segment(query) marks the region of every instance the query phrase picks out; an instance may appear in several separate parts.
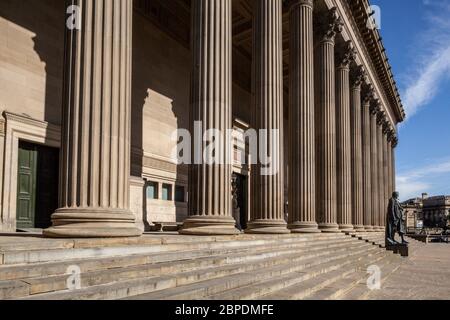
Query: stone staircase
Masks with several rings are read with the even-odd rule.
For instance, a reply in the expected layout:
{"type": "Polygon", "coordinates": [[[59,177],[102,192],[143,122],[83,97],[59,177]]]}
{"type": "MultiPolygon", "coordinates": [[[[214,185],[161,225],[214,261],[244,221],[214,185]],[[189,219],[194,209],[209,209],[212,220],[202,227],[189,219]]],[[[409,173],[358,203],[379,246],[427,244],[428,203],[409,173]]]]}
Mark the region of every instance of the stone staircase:
{"type": "MultiPolygon", "coordinates": [[[[366,240],[340,234],[256,236],[244,235],[225,237],[195,237],[172,235],[147,235],[138,239],[74,240],[54,240],[35,238],[0,238],[0,299],[36,299],[40,300],[109,299],[207,299],[213,300],[248,299],[270,300],[275,299],[354,299],[363,297],[371,291],[366,286],[368,266],[375,265],[380,267],[383,277],[387,277],[400,266],[402,258],[366,240]],[[80,271],[81,289],[69,290],[73,271],[80,271]]],[[[369,239],[380,239],[373,233],[369,239]]]]}

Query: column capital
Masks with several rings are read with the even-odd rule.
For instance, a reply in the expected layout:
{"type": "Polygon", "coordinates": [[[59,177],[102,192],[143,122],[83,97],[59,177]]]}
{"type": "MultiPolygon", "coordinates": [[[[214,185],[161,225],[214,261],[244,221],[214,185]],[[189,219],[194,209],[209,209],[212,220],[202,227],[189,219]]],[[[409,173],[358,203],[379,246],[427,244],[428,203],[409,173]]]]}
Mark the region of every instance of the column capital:
{"type": "Polygon", "coordinates": [[[317,21],[316,28],[322,42],[330,42],[334,43],[336,35],[342,32],[344,24],[340,16],[336,7],[334,7],[324,14],[320,16],[317,21]]]}
{"type": "Polygon", "coordinates": [[[396,136],[394,136],[391,141],[392,148],[396,148],[398,145],[398,137],[396,136]]]}
{"type": "Polygon", "coordinates": [[[348,69],[349,68],[351,63],[355,61],[357,53],[353,43],[352,41],[347,41],[341,47],[337,49],[336,62],[337,67],[340,68],[348,69]]]}
{"type": "Polygon", "coordinates": [[[356,68],[351,71],[351,75],[350,80],[352,89],[358,89],[360,90],[362,85],[364,82],[367,76],[367,74],[365,68],[362,66],[357,66],[356,68]]]}
{"type": "Polygon", "coordinates": [[[377,114],[377,124],[381,127],[382,127],[384,120],[386,116],[386,112],[382,110],[380,110],[377,114]]]}
{"type": "Polygon", "coordinates": [[[369,108],[371,103],[375,98],[375,91],[373,85],[369,83],[364,89],[363,93],[362,94],[362,98],[363,106],[369,106],[369,108]]]}
{"type": "Polygon", "coordinates": [[[372,103],[370,107],[370,109],[371,115],[376,116],[377,116],[381,109],[381,104],[379,99],[377,98],[375,98],[372,103]]]}

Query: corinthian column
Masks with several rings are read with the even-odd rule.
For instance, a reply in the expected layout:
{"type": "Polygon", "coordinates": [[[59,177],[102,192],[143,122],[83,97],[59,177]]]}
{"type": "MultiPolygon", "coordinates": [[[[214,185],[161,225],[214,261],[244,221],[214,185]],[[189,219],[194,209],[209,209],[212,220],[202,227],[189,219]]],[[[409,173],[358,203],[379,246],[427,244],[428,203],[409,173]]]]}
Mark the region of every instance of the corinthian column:
{"type": "Polygon", "coordinates": [[[290,149],[289,168],[289,227],[293,233],[314,233],[319,232],[315,216],[316,211],[315,188],[315,150],[314,127],[314,77],[313,36],[313,0],[294,0],[290,9],[290,79],[289,130],[290,134],[289,145],[290,149]]]}
{"type": "Polygon", "coordinates": [[[371,168],[371,142],[370,119],[371,115],[370,110],[370,106],[373,99],[373,89],[370,85],[364,94],[362,110],[362,135],[363,179],[363,199],[364,221],[364,227],[365,231],[373,231],[372,220],[372,190],[371,177],[372,173],[371,168]]]}
{"type": "Polygon", "coordinates": [[[351,169],[352,165],[351,150],[351,124],[350,87],[350,63],[354,61],[356,56],[356,52],[353,46],[352,42],[348,41],[338,55],[337,61],[336,82],[336,110],[337,158],[337,220],[339,225],[339,229],[346,233],[354,230],[352,222],[352,188],[351,169]]]}
{"type": "Polygon", "coordinates": [[[380,224],[383,228],[385,225],[385,219],[387,211],[387,203],[385,203],[385,189],[386,187],[384,183],[384,174],[383,159],[384,155],[383,144],[383,123],[385,115],[385,112],[381,111],[377,115],[377,160],[378,182],[378,201],[381,215],[380,220],[380,224]]]}
{"type": "Polygon", "coordinates": [[[135,218],[129,208],[130,145],[131,79],[132,17],[133,13],[132,0],[77,0],[68,2],[81,8],[81,29],[67,30],[65,47],[64,90],[60,184],[60,208],[52,215],[53,227],[44,231],[45,236],[56,237],[111,237],[138,236],[141,232],[134,224],[135,218]]]}
{"type": "Polygon", "coordinates": [[[380,109],[378,99],[371,105],[370,114],[370,120],[371,152],[371,183],[372,217],[371,225],[372,225],[375,231],[379,231],[380,210],[378,194],[379,196],[378,162],[378,146],[377,139],[378,141],[377,130],[377,115],[380,109]]]}
{"type": "Polygon", "coordinates": [[[288,233],[287,224],[283,218],[284,202],[283,163],[283,80],[282,57],[282,0],[259,0],[254,2],[253,51],[253,80],[255,123],[256,129],[265,130],[267,139],[260,141],[259,148],[265,148],[265,154],[271,159],[270,164],[264,167],[259,163],[252,169],[252,198],[251,221],[248,225],[247,233],[288,233]]]}
{"type": "MultiPolygon", "coordinates": [[[[196,235],[227,235],[240,233],[235,227],[235,221],[232,216],[231,205],[231,180],[232,173],[230,149],[226,137],[226,132],[232,128],[232,108],[231,104],[232,76],[231,68],[232,50],[232,5],[230,0],[192,0],[192,46],[193,58],[192,69],[191,124],[201,122],[201,134],[205,135],[213,130],[220,133],[220,137],[215,136],[213,141],[221,140],[225,143],[216,143],[215,158],[211,155],[202,161],[196,161],[190,166],[189,187],[189,217],[184,223],[181,234],[196,235]]],[[[197,150],[199,146],[194,144],[201,144],[204,151],[209,149],[207,142],[193,141],[193,150],[197,150]]]]}
{"type": "Polygon", "coordinates": [[[316,114],[316,130],[317,160],[316,175],[317,217],[319,224],[319,229],[323,232],[339,232],[339,227],[337,223],[336,168],[336,119],[335,90],[336,86],[335,77],[335,38],[337,33],[341,32],[343,24],[339,16],[336,8],[333,8],[318,26],[319,42],[316,48],[316,82],[315,86],[316,92],[315,108],[316,114]]]}
{"type": "Polygon", "coordinates": [[[363,183],[362,150],[361,111],[361,86],[365,77],[365,71],[363,67],[359,67],[351,73],[351,89],[350,93],[351,111],[351,121],[350,125],[351,131],[351,153],[352,165],[351,169],[352,173],[352,221],[355,231],[364,231],[363,206],[363,195],[362,191],[363,183]]]}

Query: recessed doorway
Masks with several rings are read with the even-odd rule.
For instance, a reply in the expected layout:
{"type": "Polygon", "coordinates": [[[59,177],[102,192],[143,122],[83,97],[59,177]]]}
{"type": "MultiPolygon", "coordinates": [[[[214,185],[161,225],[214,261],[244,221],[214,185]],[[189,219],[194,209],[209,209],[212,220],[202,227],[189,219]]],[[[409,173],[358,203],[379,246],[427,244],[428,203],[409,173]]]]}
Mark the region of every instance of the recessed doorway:
{"type": "Polygon", "coordinates": [[[16,213],[17,219],[17,227],[18,231],[32,231],[35,229],[44,229],[51,226],[51,216],[58,207],[59,156],[59,149],[31,143],[23,141],[19,141],[18,160],[17,195],[17,209],[16,213]]]}

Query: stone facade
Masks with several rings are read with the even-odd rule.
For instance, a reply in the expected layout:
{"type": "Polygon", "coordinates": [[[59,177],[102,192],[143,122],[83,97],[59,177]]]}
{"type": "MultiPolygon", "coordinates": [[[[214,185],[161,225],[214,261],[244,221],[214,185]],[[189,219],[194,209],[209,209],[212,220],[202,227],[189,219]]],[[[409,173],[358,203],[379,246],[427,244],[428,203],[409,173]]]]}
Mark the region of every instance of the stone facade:
{"type": "Polygon", "coordinates": [[[442,223],[444,218],[448,218],[450,215],[450,196],[436,196],[434,197],[429,197],[423,200],[423,214],[424,226],[432,228],[435,227],[442,227],[442,223]]]}
{"type": "Polygon", "coordinates": [[[368,28],[369,6],[367,0],[263,0],[255,2],[248,0],[120,0],[80,0],[69,2],[81,7],[81,29],[69,30],[64,24],[67,6],[58,0],[0,2],[0,163],[3,169],[0,174],[0,231],[15,232],[18,224],[18,207],[26,213],[32,210],[20,202],[27,185],[20,178],[21,141],[60,149],[59,184],[59,209],[52,215],[53,226],[44,232],[51,237],[98,237],[137,236],[156,223],[184,223],[183,234],[236,234],[232,202],[232,174],[239,174],[245,181],[241,204],[250,233],[297,233],[378,231],[384,228],[387,202],[395,187],[395,148],[398,144],[396,129],[405,116],[378,30],[368,28]],[[241,135],[228,157],[235,157],[235,162],[224,165],[178,165],[175,153],[177,142],[171,134],[178,129],[192,130],[195,120],[202,120],[206,129],[237,129],[238,133],[250,129],[279,129],[277,154],[280,161],[276,176],[261,176],[259,165],[249,166],[238,161],[239,155],[248,160],[249,147],[241,135]]]}

